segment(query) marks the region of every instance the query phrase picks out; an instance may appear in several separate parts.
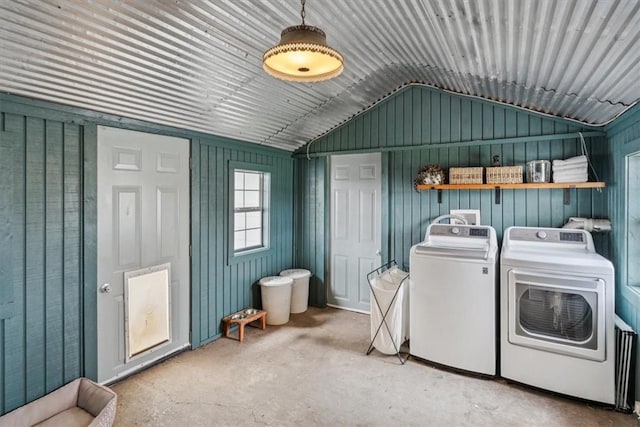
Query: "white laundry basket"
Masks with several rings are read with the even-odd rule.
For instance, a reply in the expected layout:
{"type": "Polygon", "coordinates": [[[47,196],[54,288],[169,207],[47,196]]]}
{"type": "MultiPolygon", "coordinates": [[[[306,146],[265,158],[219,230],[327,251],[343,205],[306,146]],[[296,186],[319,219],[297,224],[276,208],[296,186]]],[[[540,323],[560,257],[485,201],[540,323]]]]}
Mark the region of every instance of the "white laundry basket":
{"type": "Polygon", "coordinates": [[[311,274],[310,270],[302,269],[291,269],[280,272],[280,276],[293,278],[291,302],[291,314],[303,313],[308,309],[309,287],[309,281],[311,274]]]}
{"type": "Polygon", "coordinates": [[[260,279],[259,284],[261,286],[262,308],[267,312],[266,321],[267,325],[281,325],[289,322],[291,299],[291,289],[294,280],[288,277],[272,276],[268,276],[260,279]]]}
{"type": "Polygon", "coordinates": [[[371,336],[375,348],[382,353],[389,355],[396,354],[401,345],[408,339],[410,334],[409,325],[409,288],[408,283],[402,283],[408,273],[396,267],[394,267],[371,280],[371,314],[370,318],[371,336]],[[389,309],[385,320],[390,330],[382,323],[384,312],[389,309]],[[380,326],[378,336],[374,335],[380,326]],[[376,305],[373,293],[378,300],[376,305]]]}

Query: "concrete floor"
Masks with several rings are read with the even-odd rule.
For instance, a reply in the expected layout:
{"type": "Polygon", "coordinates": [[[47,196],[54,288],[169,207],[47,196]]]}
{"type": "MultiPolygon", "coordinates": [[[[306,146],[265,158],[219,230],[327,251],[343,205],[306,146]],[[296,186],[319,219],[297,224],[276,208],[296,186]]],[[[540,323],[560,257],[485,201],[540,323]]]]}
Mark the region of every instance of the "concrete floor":
{"type": "Polygon", "coordinates": [[[186,352],[112,386],[118,394],[116,426],[124,426],[301,425],[365,425],[379,426],[402,425],[461,426],[639,426],[635,416],[498,380],[480,379],[434,368],[423,362],[412,360],[402,367],[395,356],[383,356],[375,351],[368,357],[364,354],[369,342],[369,316],[340,310],[310,308],[306,313],[292,316],[291,321],[285,326],[268,326],[265,331],[248,327],[244,343],[223,338],[194,351],[186,352]]]}

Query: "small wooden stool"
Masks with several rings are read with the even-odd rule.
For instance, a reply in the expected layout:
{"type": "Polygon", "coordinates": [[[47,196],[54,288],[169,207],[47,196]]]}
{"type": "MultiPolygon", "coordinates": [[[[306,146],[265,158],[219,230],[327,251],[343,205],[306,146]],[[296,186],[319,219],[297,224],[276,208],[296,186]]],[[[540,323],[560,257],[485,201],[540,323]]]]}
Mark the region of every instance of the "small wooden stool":
{"type": "Polygon", "coordinates": [[[266,327],[266,311],[253,309],[245,309],[223,318],[225,333],[225,337],[229,337],[231,324],[237,324],[239,328],[239,335],[238,340],[243,343],[244,337],[244,329],[245,325],[250,324],[255,321],[260,320],[260,327],[263,331],[266,327]]]}

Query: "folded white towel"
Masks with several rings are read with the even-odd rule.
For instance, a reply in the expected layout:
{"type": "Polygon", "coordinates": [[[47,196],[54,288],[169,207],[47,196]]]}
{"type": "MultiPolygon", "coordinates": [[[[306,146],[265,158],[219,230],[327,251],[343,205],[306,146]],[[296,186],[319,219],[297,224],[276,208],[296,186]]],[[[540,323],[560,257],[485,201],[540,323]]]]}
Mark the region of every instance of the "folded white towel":
{"type": "Polygon", "coordinates": [[[554,178],[553,182],[556,183],[581,183],[588,182],[588,179],[559,179],[561,178],[556,179],[554,178]]]}
{"type": "Polygon", "coordinates": [[[587,158],[585,155],[582,155],[578,156],[563,160],[553,160],[553,166],[566,166],[576,164],[587,164],[587,158]]]}
{"type": "Polygon", "coordinates": [[[555,165],[553,166],[553,170],[559,170],[557,171],[564,170],[586,169],[587,169],[588,165],[587,163],[575,163],[577,164],[561,165],[555,165]]]}
{"type": "Polygon", "coordinates": [[[588,182],[588,175],[586,172],[582,174],[553,174],[553,181],[557,183],[576,182],[588,182]]]}
{"type": "Polygon", "coordinates": [[[589,181],[587,180],[575,180],[573,179],[569,180],[560,179],[552,181],[555,183],[585,183],[589,181]]]}
{"type": "Polygon", "coordinates": [[[561,170],[553,169],[553,174],[556,175],[556,174],[561,175],[582,175],[583,173],[587,173],[587,169],[585,168],[580,168],[582,169],[577,169],[561,170]]]}
{"type": "Polygon", "coordinates": [[[584,173],[588,171],[588,169],[587,165],[577,165],[579,166],[561,167],[553,167],[552,169],[553,173],[584,173]]]}
{"type": "Polygon", "coordinates": [[[580,177],[586,175],[587,175],[587,170],[582,170],[584,171],[568,171],[564,172],[558,171],[553,171],[553,176],[571,177],[573,176],[580,177]]]}

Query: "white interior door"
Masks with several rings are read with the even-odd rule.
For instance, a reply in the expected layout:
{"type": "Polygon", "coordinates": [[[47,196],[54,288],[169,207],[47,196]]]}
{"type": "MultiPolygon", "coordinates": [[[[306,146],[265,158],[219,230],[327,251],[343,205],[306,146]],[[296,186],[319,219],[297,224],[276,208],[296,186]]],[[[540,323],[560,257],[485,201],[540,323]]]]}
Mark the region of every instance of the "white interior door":
{"type": "Polygon", "coordinates": [[[106,382],[130,373],[151,362],[189,345],[190,306],[189,299],[189,140],[185,139],[98,126],[98,189],[97,193],[98,259],[98,381],[106,382]],[[134,354],[128,353],[126,348],[133,348],[128,340],[132,335],[124,332],[135,330],[139,343],[146,331],[157,334],[158,328],[166,331],[163,339],[134,354]],[[151,272],[161,264],[169,265],[170,277],[154,281],[151,272]],[[145,272],[149,273],[144,287],[133,287],[135,282],[124,277],[138,277],[145,272]]]}
{"type": "Polygon", "coordinates": [[[370,293],[366,274],[381,264],[380,250],[381,246],[381,158],[380,153],[331,156],[331,197],[330,206],[331,212],[330,281],[328,291],[328,305],[364,312],[370,311],[370,293]]]}

